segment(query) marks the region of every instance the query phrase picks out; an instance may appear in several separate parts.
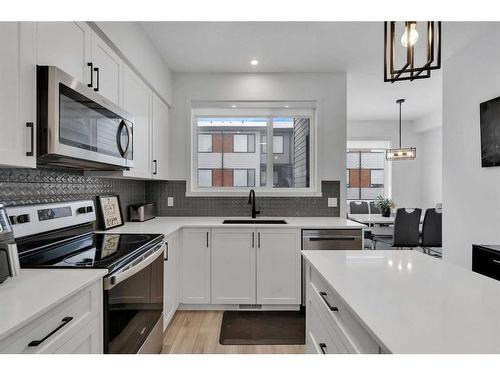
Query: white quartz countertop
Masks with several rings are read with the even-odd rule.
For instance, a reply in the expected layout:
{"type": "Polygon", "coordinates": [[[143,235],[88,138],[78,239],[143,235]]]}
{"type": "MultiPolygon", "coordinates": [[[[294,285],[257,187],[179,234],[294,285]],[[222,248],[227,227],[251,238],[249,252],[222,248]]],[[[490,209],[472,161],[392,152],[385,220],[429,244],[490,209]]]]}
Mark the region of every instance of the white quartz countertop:
{"type": "Polygon", "coordinates": [[[307,260],[322,276],[369,329],[373,335],[393,353],[500,353],[500,282],[416,251],[302,251],[307,260]]]}
{"type": "Polygon", "coordinates": [[[222,224],[223,220],[228,219],[250,219],[247,217],[240,218],[238,217],[159,217],[143,222],[128,222],[123,226],[106,231],[112,233],[162,233],[167,236],[184,227],[210,227],[239,228],[243,227],[250,228],[258,227],[267,228],[291,228],[314,229],[361,229],[367,226],[344,218],[336,217],[258,217],[258,220],[273,219],[284,219],[288,224],[259,224],[255,223],[249,224],[222,224]]]}
{"type": "Polygon", "coordinates": [[[29,323],[67,298],[101,278],[106,274],[107,270],[94,269],[90,270],[74,269],[22,269],[20,276],[8,279],[0,285],[0,341],[21,327],[29,323]]]}

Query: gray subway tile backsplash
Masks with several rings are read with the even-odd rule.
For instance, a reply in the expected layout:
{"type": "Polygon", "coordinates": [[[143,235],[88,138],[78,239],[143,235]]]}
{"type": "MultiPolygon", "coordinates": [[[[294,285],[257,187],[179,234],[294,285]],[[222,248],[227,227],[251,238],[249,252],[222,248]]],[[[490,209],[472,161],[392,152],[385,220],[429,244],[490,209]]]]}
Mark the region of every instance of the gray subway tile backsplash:
{"type": "MultiPolygon", "coordinates": [[[[61,169],[34,169],[0,168],[0,203],[7,205],[17,205],[88,199],[95,199],[96,195],[115,193],[120,195],[124,217],[128,216],[126,211],[129,204],[146,200],[156,202],[158,216],[249,216],[250,210],[247,197],[186,197],[186,181],[138,181],[84,176],[82,171],[61,169]],[[174,207],[167,207],[167,197],[174,197],[174,207]]],[[[327,207],[327,197],[340,197],[340,181],[322,181],[322,197],[261,197],[257,196],[257,204],[261,210],[261,216],[339,216],[339,208],[327,207]]]]}
{"type": "MultiPolygon", "coordinates": [[[[247,197],[186,197],[186,181],[155,181],[146,183],[146,199],[157,203],[158,216],[250,216],[250,210],[247,197]],[[174,197],[174,207],[167,207],[167,197],[174,197]]],[[[339,201],[340,195],[340,181],[322,181],[322,197],[261,197],[257,196],[257,205],[260,206],[261,216],[290,216],[294,217],[307,216],[340,216],[340,207],[327,207],[327,201],[329,197],[336,197],[339,201]]]]}

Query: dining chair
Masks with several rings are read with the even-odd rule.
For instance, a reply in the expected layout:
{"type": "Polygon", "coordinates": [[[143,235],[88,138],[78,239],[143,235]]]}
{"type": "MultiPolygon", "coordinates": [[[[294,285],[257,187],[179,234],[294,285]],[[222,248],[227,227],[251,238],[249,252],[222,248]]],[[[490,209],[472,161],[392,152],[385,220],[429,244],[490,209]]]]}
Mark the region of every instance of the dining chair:
{"type": "Polygon", "coordinates": [[[380,207],[375,204],[375,201],[370,201],[369,206],[370,204],[370,214],[381,214],[381,210],[380,207]]]}
{"type": "Polygon", "coordinates": [[[385,235],[378,234],[374,230],[372,241],[372,249],[376,249],[378,241],[399,249],[408,248],[412,249],[419,246],[420,242],[419,227],[422,210],[419,208],[410,209],[406,208],[398,208],[396,213],[393,230],[391,237],[389,230],[385,229],[388,233],[385,235]]]}
{"type": "Polygon", "coordinates": [[[350,204],[350,213],[353,214],[368,214],[369,212],[368,203],[365,201],[351,201],[350,204]]]}
{"type": "Polygon", "coordinates": [[[434,208],[430,208],[426,210],[422,227],[422,237],[420,247],[422,247],[423,251],[429,254],[432,250],[432,248],[442,248],[442,212],[434,208]]]}

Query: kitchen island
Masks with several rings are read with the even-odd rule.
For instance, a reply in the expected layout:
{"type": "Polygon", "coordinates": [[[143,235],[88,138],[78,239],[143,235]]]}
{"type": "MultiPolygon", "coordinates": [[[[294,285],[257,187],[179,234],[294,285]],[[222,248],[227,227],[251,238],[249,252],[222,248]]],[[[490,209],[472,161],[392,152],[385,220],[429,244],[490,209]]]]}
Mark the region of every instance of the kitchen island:
{"type": "Polygon", "coordinates": [[[307,284],[307,352],[324,353],[500,353],[500,282],[468,270],[428,256],[416,251],[395,251],[370,252],[348,251],[302,251],[306,260],[307,284]]]}

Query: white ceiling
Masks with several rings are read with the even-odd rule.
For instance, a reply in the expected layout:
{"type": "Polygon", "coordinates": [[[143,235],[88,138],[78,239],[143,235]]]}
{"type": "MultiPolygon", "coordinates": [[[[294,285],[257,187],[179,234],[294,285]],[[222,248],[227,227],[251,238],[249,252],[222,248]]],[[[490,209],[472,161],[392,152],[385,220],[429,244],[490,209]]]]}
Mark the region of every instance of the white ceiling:
{"type": "MultiPolygon", "coordinates": [[[[403,97],[407,99],[404,108],[405,119],[413,120],[441,109],[441,71],[433,72],[432,78],[408,82],[397,82],[393,84],[383,82],[383,22],[144,22],[142,25],[170,68],[175,72],[205,72],[216,73],[241,72],[348,72],[348,120],[379,120],[394,119],[397,114],[396,99],[403,97]],[[259,60],[259,66],[251,66],[249,62],[254,58],[259,60]]],[[[493,27],[500,27],[498,23],[447,23],[443,23],[443,54],[444,60],[493,27]]]]}

